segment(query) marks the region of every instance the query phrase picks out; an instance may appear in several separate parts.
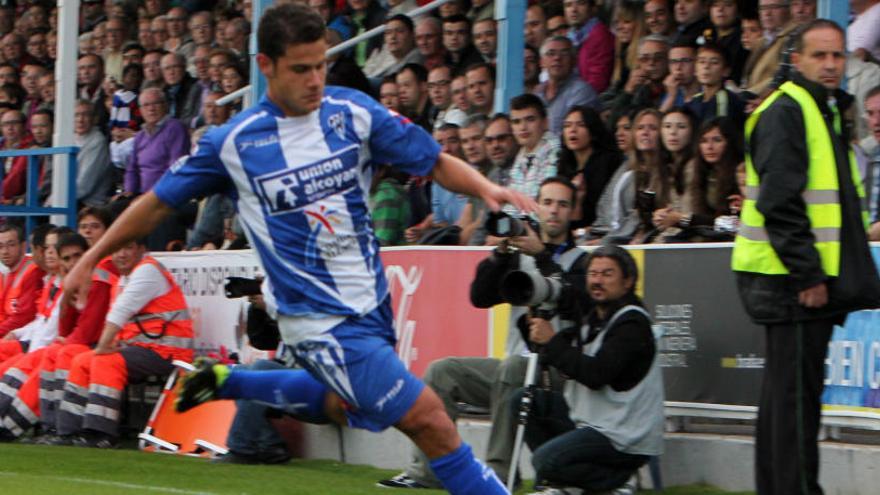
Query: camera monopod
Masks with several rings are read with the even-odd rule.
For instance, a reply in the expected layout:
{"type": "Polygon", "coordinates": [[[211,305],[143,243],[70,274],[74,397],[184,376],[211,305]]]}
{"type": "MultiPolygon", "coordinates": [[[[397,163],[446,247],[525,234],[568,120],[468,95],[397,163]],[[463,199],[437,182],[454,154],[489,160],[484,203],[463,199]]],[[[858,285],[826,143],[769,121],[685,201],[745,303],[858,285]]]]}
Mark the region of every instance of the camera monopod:
{"type": "Polygon", "coordinates": [[[536,374],[539,357],[539,353],[529,353],[527,367],[524,382],[524,391],[520,405],[513,453],[509,470],[507,484],[508,491],[512,494],[518,468],[524,435],[532,405],[536,387],[535,383],[536,379],[536,374]]]}

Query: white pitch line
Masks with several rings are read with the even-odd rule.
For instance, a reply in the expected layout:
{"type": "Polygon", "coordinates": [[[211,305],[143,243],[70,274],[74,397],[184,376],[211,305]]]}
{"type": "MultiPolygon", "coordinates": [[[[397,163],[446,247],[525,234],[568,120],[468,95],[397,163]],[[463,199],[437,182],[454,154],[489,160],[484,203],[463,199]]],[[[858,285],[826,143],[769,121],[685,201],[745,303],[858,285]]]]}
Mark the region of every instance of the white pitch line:
{"type": "MultiPolygon", "coordinates": [[[[85,479],[72,477],[50,476],[39,475],[39,479],[47,479],[59,481],[116,487],[120,488],[145,490],[157,492],[184,495],[219,495],[213,492],[195,491],[166,487],[160,487],[119,482],[100,480],[85,479]]],[[[4,476],[13,477],[17,476],[36,477],[36,475],[29,475],[18,473],[0,471],[0,476],[4,476]]]]}

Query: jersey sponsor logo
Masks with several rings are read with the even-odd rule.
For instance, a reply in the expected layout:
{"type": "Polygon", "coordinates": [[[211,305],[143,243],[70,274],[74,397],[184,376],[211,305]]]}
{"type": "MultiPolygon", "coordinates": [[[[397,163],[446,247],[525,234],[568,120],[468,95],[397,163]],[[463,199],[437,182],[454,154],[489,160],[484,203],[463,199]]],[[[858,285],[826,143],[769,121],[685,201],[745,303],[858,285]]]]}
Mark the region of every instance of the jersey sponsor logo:
{"type": "Polygon", "coordinates": [[[399,394],[402,389],[404,385],[404,379],[398,379],[389,391],[382,397],[376,402],[376,409],[380,411],[384,409],[385,404],[389,401],[393,399],[399,394]]]}
{"type": "Polygon", "coordinates": [[[333,226],[342,223],[337,217],[336,210],[326,208],[326,206],[322,205],[317,208],[308,208],[303,211],[308,218],[311,231],[307,240],[305,249],[306,265],[312,267],[317,265],[319,259],[328,260],[332,259],[344,252],[357,243],[357,235],[351,234],[337,234],[333,226]],[[328,232],[331,236],[321,236],[321,232],[328,232]]]}
{"type": "Polygon", "coordinates": [[[357,185],[359,173],[356,145],[352,145],[343,149],[326,159],[292,169],[287,169],[262,175],[255,178],[259,194],[272,216],[282,214],[301,209],[308,205],[332,195],[345,191],[357,185]]]}
{"type": "Polygon", "coordinates": [[[238,142],[239,149],[239,153],[243,152],[249,148],[258,148],[276,144],[280,141],[277,134],[272,134],[264,138],[246,141],[238,142]]]}

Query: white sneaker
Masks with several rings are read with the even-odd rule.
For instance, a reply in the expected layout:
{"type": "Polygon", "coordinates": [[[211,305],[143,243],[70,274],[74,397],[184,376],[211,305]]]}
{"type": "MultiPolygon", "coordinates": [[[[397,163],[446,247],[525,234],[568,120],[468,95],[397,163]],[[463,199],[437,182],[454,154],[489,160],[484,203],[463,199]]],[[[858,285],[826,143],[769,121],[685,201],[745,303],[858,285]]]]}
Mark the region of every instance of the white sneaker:
{"type": "Polygon", "coordinates": [[[583,495],[584,491],[582,489],[574,487],[547,487],[539,491],[534,492],[528,495],[583,495]]]}
{"type": "Polygon", "coordinates": [[[611,492],[612,495],[635,495],[637,491],[638,485],[638,478],[636,474],[634,474],[620,487],[616,489],[611,492]]]}

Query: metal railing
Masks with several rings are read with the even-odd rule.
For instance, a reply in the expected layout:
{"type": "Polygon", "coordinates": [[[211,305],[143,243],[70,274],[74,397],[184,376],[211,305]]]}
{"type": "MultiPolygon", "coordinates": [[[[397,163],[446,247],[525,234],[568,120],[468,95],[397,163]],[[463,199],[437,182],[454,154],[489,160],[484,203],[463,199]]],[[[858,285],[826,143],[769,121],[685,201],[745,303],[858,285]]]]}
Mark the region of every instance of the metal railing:
{"type": "MultiPolygon", "coordinates": [[[[28,157],[25,203],[21,205],[0,205],[0,216],[26,216],[26,232],[30,232],[34,225],[34,218],[39,216],[62,215],[66,217],[67,226],[74,227],[76,223],[77,211],[77,155],[80,148],[73,146],[59,147],[0,151],[0,160],[9,158],[28,157]],[[44,207],[39,205],[39,157],[58,154],[68,154],[67,206],[57,207],[44,207]]],[[[0,182],[2,182],[5,167],[0,166],[0,182]]]]}
{"type": "MultiPolygon", "coordinates": [[[[346,50],[362,42],[384,33],[386,28],[385,23],[328,49],[326,55],[329,57],[346,50]]],[[[435,0],[428,4],[404,14],[410,17],[414,18],[432,11],[453,0],[435,0]]],[[[245,96],[251,91],[251,85],[247,85],[220,98],[214,103],[217,105],[225,105],[245,96]]],[[[253,73],[250,77],[254,77],[253,73]]]]}

